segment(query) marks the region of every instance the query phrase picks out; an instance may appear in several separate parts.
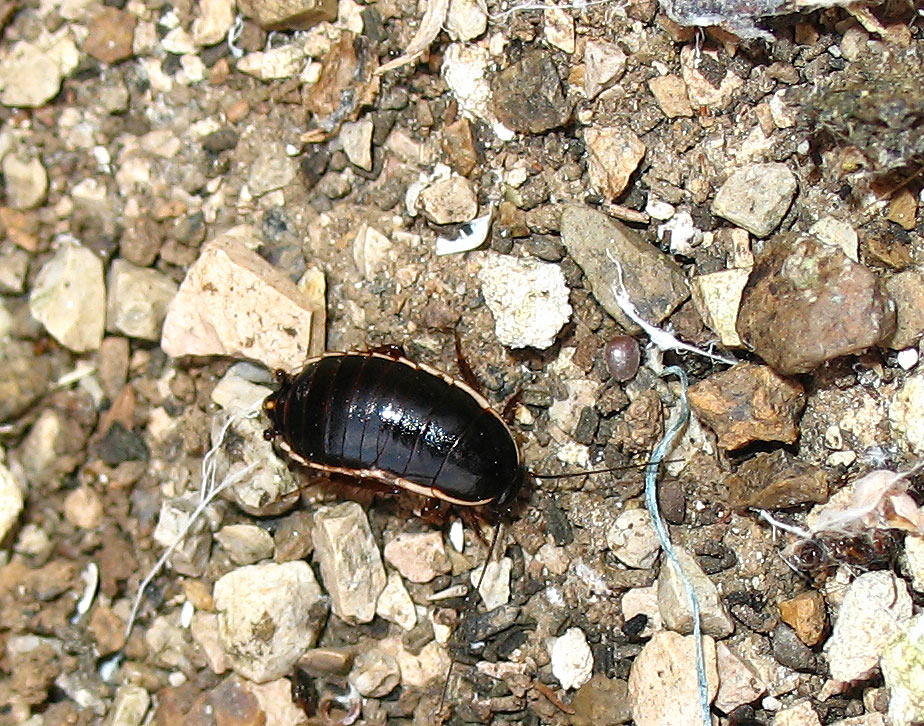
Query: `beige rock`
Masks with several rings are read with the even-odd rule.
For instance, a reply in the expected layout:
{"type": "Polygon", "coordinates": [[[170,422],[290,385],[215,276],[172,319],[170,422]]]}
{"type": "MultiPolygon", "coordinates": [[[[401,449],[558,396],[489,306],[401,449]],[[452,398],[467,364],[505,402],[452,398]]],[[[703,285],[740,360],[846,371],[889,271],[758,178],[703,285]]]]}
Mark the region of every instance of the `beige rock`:
{"type": "Polygon", "coordinates": [[[255,359],[270,368],[297,369],[301,367],[316,341],[311,341],[312,318],[322,313],[292,281],[285,277],[251,249],[258,244],[257,232],[250,227],[243,226],[234,228],[205,246],[199,258],[189,270],[167,313],[160,345],[168,355],[222,355],[255,359]]]}
{"type": "MultiPolygon", "coordinates": [[[[725,637],[734,631],[734,625],[723,603],[715,586],[693,557],[682,548],[675,547],[675,552],[686,576],[690,581],[699,601],[701,621],[703,632],[718,637],[725,637]]],[[[693,620],[686,589],[672,560],[666,559],[666,565],[662,570],[658,580],[658,602],[662,620],[668,629],[681,633],[691,633],[693,628],[693,620]]]]}
{"type": "Polygon", "coordinates": [[[681,77],[673,75],[654,77],[648,81],[649,88],[662,111],[668,118],[687,117],[693,117],[693,111],[688,98],[686,85],[681,77]]]}
{"type": "Polygon", "coordinates": [[[735,327],[742,293],[750,274],[748,269],[730,269],[694,277],[691,282],[691,291],[694,303],[705,324],[718,335],[721,343],[729,347],[742,347],[742,342],[735,327]]]}
{"type": "Polygon", "coordinates": [[[378,548],[374,539],[365,512],[356,502],[345,502],[341,504],[320,508],[314,515],[315,528],[312,533],[315,549],[315,558],[319,563],[323,582],[331,597],[331,608],[338,617],[353,623],[371,621],[375,615],[377,599],[385,587],[387,579],[378,548]]]}
{"type": "Polygon", "coordinates": [[[14,209],[23,210],[37,207],[45,198],[48,187],[48,176],[39,158],[33,158],[23,162],[16,154],[10,153],[3,158],[2,167],[7,205],[14,209]]]}
{"type": "Polygon", "coordinates": [[[201,47],[212,46],[224,40],[233,23],[234,17],[234,0],[200,0],[197,4],[198,15],[193,22],[192,29],[192,36],[195,43],[201,47]]]}
{"type": "Polygon", "coordinates": [[[754,701],[766,692],[766,686],[752,667],[738,656],[723,642],[718,642],[716,646],[717,668],[719,680],[719,686],[714,704],[722,712],[729,713],[740,706],[754,701]]]}
{"type": "Polygon", "coordinates": [[[593,99],[605,88],[619,79],[625,71],[627,57],[625,53],[617,44],[601,40],[588,40],[585,46],[583,59],[585,68],[584,83],[584,91],[588,99],[593,99]]]}
{"type": "Polygon", "coordinates": [[[457,175],[450,178],[435,182],[421,192],[419,199],[424,212],[428,219],[436,224],[447,224],[467,222],[473,220],[479,207],[470,181],[457,175]]]}
{"type": "Polygon", "coordinates": [[[315,643],[320,623],[307,615],[312,605],[321,598],[321,592],[309,564],[300,561],[280,564],[269,563],[238,568],[220,578],[214,586],[214,600],[219,619],[219,637],[235,671],[246,678],[262,683],[287,675],[303,652],[315,643]]]}
{"type": "Polygon", "coordinates": [[[35,318],[44,325],[50,334],[64,346],[76,352],[84,352],[97,349],[102,341],[105,322],[105,291],[102,261],[98,256],[75,241],[66,241],[40,271],[30,297],[30,311],[35,318]]]}
{"type": "Polygon", "coordinates": [[[588,171],[591,183],[599,193],[609,201],[613,201],[620,196],[627,186],[630,177],[644,156],[646,148],[643,142],[628,128],[588,128],[583,134],[588,153],[588,171]]]}
{"type": "Polygon", "coordinates": [[[423,533],[400,533],[385,545],[384,550],[385,559],[400,572],[402,576],[413,582],[420,583],[428,582],[438,575],[450,572],[450,564],[440,532],[425,532],[423,533]]]}
{"type": "Polygon", "coordinates": [[[569,11],[555,6],[545,7],[544,14],[544,34],[548,43],[566,53],[573,53],[575,49],[575,33],[574,20],[569,11]]]}
{"type": "Polygon", "coordinates": [[[35,108],[41,106],[54,97],[60,89],[62,78],[61,69],[53,57],[29,42],[21,41],[15,44],[0,64],[0,101],[4,106],[35,108]]]}
{"type": "MultiPolygon", "coordinates": [[[[632,664],[628,683],[634,723],[639,726],[701,726],[702,722],[696,678],[695,639],[691,636],[685,636],[669,631],[663,631],[654,634],[632,664]]],[[[711,637],[705,635],[703,639],[709,702],[714,699],[718,686],[715,643],[711,637]]]]}

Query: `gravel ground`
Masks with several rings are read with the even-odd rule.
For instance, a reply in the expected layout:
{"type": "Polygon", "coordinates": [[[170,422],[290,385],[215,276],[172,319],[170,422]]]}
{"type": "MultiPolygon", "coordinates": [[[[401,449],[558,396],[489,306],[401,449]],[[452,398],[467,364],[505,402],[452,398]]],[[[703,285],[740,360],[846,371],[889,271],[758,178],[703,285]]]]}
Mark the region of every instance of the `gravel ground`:
{"type": "Polygon", "coordinates": [[[4,188],[0,228],[0,725],[276,725],[353,723],[700,724],[690,608],[682,577],[662,553],[642,495],[642,467],[687,398],[694,412],[661,474],[659,503],[679,560],[701,603],[708,698],[718,724],[898,726],[924,721],[920,611],[924,598],[924,516],[918,462],[924,454],[924,378],[918,365],[924,318],[924,215],[920,214],[924,144],[924,41],[919,4],[891,3],[755,18],[730,4],[723,27],[687,28],[703,11],[645,0],[526,10],[474,3],[342,2],[55,2],[28,4],[0,2],[0,166],[4,188]],[[259,404],[275,387],[272,369],[298,370],[311,354],[401,346],[408,359],[462,377],[468,366],[491,407],[508,410],[523,465],[537,476],[615,467],[619,471],[562,478],[530,477],[508,515],[477,597],[471,599],[495,529],[457,506],[429,516],[415,496],[381,494],[357,480],[321,476],[294,465],[262,435],[269,424],[259,404]],[[662,372],[670,364],[686,371],[690,390],[662,372]]]}

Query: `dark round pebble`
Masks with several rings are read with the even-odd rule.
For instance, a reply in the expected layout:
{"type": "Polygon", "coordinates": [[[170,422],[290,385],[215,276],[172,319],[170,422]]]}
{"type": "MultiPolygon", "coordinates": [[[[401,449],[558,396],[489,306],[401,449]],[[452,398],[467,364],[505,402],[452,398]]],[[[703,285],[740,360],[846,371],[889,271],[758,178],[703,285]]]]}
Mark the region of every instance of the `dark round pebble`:
{"type": "Polygon", "coordinates": [[[640,363],[640,349],[637,341],[630,336],[618,335],[613,337],[607,345],[605,351],[605,358],[608,370],[616,381],[625,382],[634,378],[638,371],[640,363]]]}

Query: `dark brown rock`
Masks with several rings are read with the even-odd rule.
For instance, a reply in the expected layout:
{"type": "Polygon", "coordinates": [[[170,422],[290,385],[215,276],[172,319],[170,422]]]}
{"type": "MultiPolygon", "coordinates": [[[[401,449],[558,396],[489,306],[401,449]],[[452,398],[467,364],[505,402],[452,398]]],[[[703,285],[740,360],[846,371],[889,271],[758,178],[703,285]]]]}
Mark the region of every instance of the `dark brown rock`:
{"type": "Polygon", "coordinates": [[[851,260],[839,250],[825,245],[814,238],[784,236],[770,242],[758,257],[742,295],[736,328],[743,342],[778,372],[789,375],[809,372],[824,362],[846,355],[858,353],[887,339],[896,328],[895,306],[871,270],[851,260]]]}
{"type": "Polygon", "coordinates": [[[740,466],[737,473],[728,477],[727,482],[730,492],[730,505],[740,507],[746,506],[773,509],[785,508],[805,503],[822,503],[828,500],[827,474],[817,466],[796,459],[781,449],[772,453],[760,453],[740,466]]]}
{"type": "Polygon", "coordinates": [[[570,118],[571,110],[563,92],[557,70],[549,55],[539,50],[528,54],[496,75],[491,82],[494,104],[493,109],[500,121],[512,130],[523,133],[540,133],[564,125],[570,118]]]}
{"type": "Polygon", "coordinates": [[[797,419],[805,404],[803,388],[798,382],[781,377],[765,366],[745,363],[709,377],[689,389],[690,404],[699,418],[717,433],[719,447],[732,451],[755,441],[780,441],[786,443],[794,443],[799,435],[797,419]]]}
{"type": "Polygon", "coordinates": [[[460,119],[446,126],[443,131],[442,147],[447,156],[447,162],[457,173],[463,176],[468,176],[474,168],[478,160],[478,154],[474,144],[471,126],[466,119],[460,119]]]}

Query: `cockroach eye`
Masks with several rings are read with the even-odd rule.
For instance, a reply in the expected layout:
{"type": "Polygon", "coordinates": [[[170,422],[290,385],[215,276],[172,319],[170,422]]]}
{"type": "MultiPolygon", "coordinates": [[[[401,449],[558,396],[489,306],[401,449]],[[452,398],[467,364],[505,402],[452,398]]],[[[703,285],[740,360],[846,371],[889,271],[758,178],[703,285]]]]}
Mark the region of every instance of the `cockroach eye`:
{"type": "Polygon", "coordinates": [[[605,348],[605,360],[608,369],[613,378],[620,382],[625,382],[634,378],[638,371],[640,363],[640,351],[638,343],[632,336],[618,335],[612,338],[605,348]]]}

